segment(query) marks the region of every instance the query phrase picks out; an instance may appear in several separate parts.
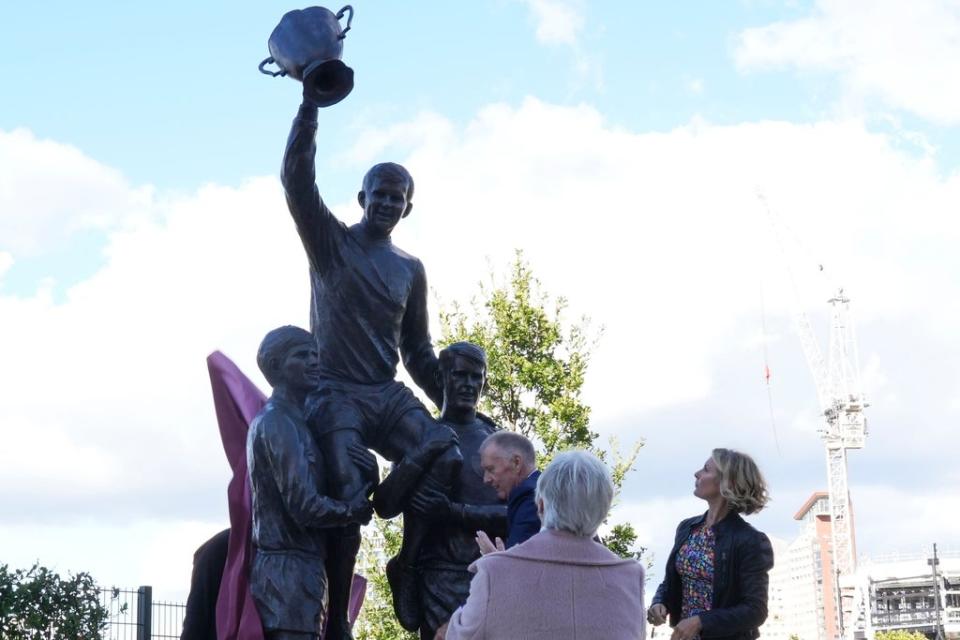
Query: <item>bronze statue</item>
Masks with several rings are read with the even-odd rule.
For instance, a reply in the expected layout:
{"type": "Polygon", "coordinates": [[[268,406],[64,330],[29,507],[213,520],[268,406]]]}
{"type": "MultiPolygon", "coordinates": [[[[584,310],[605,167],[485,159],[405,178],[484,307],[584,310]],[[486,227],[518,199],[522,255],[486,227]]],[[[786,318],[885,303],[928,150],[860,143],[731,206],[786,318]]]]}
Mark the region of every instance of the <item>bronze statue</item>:
{"type": "MultiPolygon", "coordinates": [[[[497,430],[492,421],[477,412],[477,405],[485,383],[486,359],[484,351],[472,343],[461,342],[450,345],[440,353],[440,374],[444,391],[440,421],[456,433],[463,462],[448,494],[431,482],[428,472],[431,464],[445,465],[447,459],[457,454],[454,450],[427,449],[415,451],[401,460],[375,491],[373,502],[378,515],[387,519],[404,512],[404,536],[402,553],[388,562],[387,571],[393,593],[394,608],[401,625],[411,631],[419,630],[422,639],[433,640],[435,633],[466,600],[473,575],[467,567],[481,555],[475,537],[479,529],[491,536],[505,536],[507,508],[498,498],[495,490],[484,483],[479,450],[487,436],[497,430]],[[402,579],[403,572],[412,572],[412,579],[402,579]],[[404,555],[413,560],[412,565],[405,565],[404,555]]],[[[354,444],[350,454],[362,465],[364,449],[354,444]]]]}
{"type": "Polygon", "coordinates": [[[360,486],[343,501],[327,496],[326,460],[307,427],[303,407],[307,394],[316,388],[320,373],[316,344],[313,335],[298,327],[286,326],[272,331],[262,340],[256,361],[274,392],[252,422],[247,438],[247,457],[251,485],[253,521],[252,538],[254,553],[250,573],[251,592],[268,640],[314,640],[320,637],[325,622],[328,593],[325,565],[328,547],[327,531],[331,527],[366,524],[372,517],[372,506],[366,497],[371,485],[360,486]]]}
{"type": "MultiPolygon", "coordinates": [[[[293,123],[283,161],[282,180],[289,209],[309,259],[312,294],[311,328],[319,350],[319,381],[306,403],[308,425],[327,456],[330,495],[344,501],[356,495],[370,480],[368,473],[346,453],[356,444],[371,448],[391,461],[451,448],[450,454],[432,464],[424,482],[439,489],[447,487],[459,471],[462,460],[455,447],[456,439],[451,428],[438,424],[409,388],[394,379],[400,358],[413,379],[439,407],[442,402],[437,363],[428,329],[426,272],[420,261],[392,244],[391,233],[400,220],[411,213],[414,182],[406,168],[394,163],[377,164],[366,173],[357,199],[364,213],[359,223],[348,226],[337,220],[321,199],[314,180],[318,107],[325,105],[305,83],[302,103],[293,123]]],[[[359,526],[349,526],[332,538],[327,569],[330,582],[330,639],[341,640],[352,638],[347,621],[347,605],[356,556],[360,543],[359,526]]],[[[425,533],[414,522],[409,533],[411,540],[421,539],[425,533]]],[[[409,551],[403,551],[398,568],[413,566],[409,551]]],[[[392,572],[399,581],[410,580],[410,571],[392,572]]]]}

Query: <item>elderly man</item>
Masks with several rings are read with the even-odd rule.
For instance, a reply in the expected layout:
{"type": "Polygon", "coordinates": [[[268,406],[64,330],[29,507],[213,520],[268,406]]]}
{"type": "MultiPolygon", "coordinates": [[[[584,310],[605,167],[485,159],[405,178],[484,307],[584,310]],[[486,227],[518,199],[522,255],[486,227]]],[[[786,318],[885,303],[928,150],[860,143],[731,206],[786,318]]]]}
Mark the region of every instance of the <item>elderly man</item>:
{"type": "Polygon", "coordinates": [[[540,473],[536,468],[535,450],[531,442],[520,434],[508,431],[499,431],[489,436],[483,443],[480,450],[480,462],[484,475],[484,482],[495,490],[499,499],[507,502],[507,536],[506,545],[498,538],[492,543],[484,531],[477,531],[477,542],[483,554],[511,547],[523,542],[538,532],[541,526],[534,499],[534,493],[540,473]]]}
{"type": "Polygon", "coordinates": [[[324,627],[328,597],[325,565],[327,540],[324,528],[366,524],[372,517],[373,509],[366,497],[369,486],[363,487],[347,501],[334,500],[326,495],[327,478],[322,455],[305,422],[303,407],[307,395],[317,387],[318,361],[316,342],[311,334],[297,327],[287,326],[270,331],[261,343],[257,357],[258,365],[273,389],[272,395],[250,425],[247,442],[247,458],[251,483],[253,520],[252,537],[254,552],[250,575],[251,592],[268,640],[318,640],[324,627]]]}

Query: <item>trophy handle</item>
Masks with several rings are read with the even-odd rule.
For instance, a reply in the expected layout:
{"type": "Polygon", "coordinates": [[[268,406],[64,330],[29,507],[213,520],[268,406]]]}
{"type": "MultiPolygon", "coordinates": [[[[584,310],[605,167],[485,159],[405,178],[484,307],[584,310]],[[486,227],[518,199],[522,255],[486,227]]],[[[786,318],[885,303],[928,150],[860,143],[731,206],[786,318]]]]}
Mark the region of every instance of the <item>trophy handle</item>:
{"type": "Polygon", "coordinates": [[[354,11],[351,5],[345,5],[336,15],[337,21],[343,18],[344,14],[348,12],[349,14],[346,27],[342,30],[338,38],[340,40],[344,39],[347,32],[351,29],[351,25],[354,13],[354,11]]]}
{"type": "Polygon", "coordinates": [[[271,75],[272,77],[283,76],[287,74],[287,70],[281,69],[278,71],[271,71],[265,68],[266,65],[276,63],[275,59],[272,56],[265,59],[260,63],[258,68],[260,72],[267,75],[271,75]]]}

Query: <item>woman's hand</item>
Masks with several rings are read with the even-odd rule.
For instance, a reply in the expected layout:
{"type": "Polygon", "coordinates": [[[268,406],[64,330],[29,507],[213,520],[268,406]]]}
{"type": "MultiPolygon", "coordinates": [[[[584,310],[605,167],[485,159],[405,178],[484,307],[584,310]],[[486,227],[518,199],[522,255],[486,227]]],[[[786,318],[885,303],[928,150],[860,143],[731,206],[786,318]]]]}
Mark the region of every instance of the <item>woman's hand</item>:
{"type": "Polygon", "coordinates": [[[667,608],[662,604],[654,604],[647,610],[647,621],[656,626],[665,623],[669,614],[667,608]]]}
{"type": "Polygon", "coordinates": [[[495,543],[491,541],[486,533],[482,531],[477,531],[476,540],[482,556],[493,552],[504,551],[505,548],[502,539],[498,537],[495,538],[495,543]]]}
{"type": "Polygon", "coordinates": [[[691,640],[699,635],[702,625],[699,616],[692,616],[692,617],[681,620],[674,629],[671,640],[691,640]]]}
{"type": "Polygon", "coordinates": [[[448,623],[444,623],[441,627],[437,629],[433,640],[443,640],[446,636],[446,631],[448,627],[448,623]]]}

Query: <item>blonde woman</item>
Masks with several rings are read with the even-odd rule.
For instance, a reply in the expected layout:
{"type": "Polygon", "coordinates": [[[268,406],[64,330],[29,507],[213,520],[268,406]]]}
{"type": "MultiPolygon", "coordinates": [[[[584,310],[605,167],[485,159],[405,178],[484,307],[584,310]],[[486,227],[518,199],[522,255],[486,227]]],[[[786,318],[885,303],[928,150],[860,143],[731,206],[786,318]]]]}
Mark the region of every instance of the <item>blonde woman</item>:
{"type": "Polygon", "coordinates": [[[702,468],[696,471],[694,495],[707,502],[708,508],[704,514],[683,520],[677,528],[675,543],[667,561],[665,576],[654,597],[647,613],[648,621],[657,626],[669,620],[674,629],[671,640],[686,640],[715,638],[752,640],[758,637],[758,629],[767,617],[768,572],[773,565],[773,552],[768,537],[743,520],[740,514],[752,514],[761,510],[769,500],[766,482],[751,456],[732,450],[719,448],[714,450],[702,468]]]}

